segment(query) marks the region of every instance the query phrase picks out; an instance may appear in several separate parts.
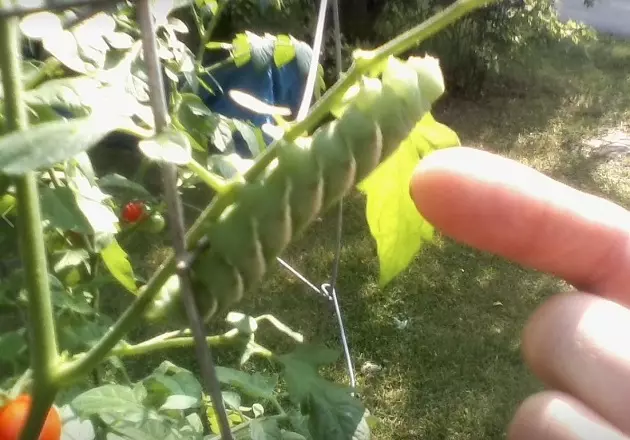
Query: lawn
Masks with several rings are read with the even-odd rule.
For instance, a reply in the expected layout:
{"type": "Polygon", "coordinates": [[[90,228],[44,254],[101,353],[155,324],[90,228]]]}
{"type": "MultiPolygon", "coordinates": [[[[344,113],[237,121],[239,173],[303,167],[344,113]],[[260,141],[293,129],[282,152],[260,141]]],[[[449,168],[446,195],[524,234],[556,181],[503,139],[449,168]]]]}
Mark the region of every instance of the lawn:
{"type": "MultiPolygon", "coordinates": [[[[383,290],[377,287],[378,271],[375,248],[366,226],[361,195],[355,194],[346,201],[344,244],[338,288],[356,371],[368,360],[384,368],[372,377],[357,373],[359,390],[368,408],[380,421],[374,433],[376,439],[489,439],[503,439],[508,421],[521,400],[542,387],[523,364],[520,354],[520,332],[529,314],[550,295],[567,287],[563,282],[440,237],[423,249],[408,270],[383,290]],[[397,320],[408,320],[408,326],[400,329],[397,320]]],[[[546,49],[538,55],[539,64],[527,72],[514,68],[507,85],[492,86],[483,98],[472,100],[446,99],[435,112],[435,117],[457,131],[465,145],[486,149],[519,160],[577,188],[608,197],[624,206],[630,202],[630,178],[622,160],[594,159],[579,148],[580,142],[612,128],[623,129],[630,112],[630,75],[624,71],[630,60],[630,44],[604,40],[579,50],[546,49]]],[[[307,341],[341,348],[332,308],[286,271],[278,267],[251,301],[243,302],[244,311],[253,314],[272,313],[303,334],[307,341]]],[[[284,258],[317,284],[327,281],[333,260],[335,214],[329,213],[288,250],[284,258]]],[[[130,361],[131,377],[142,377],[168,356],[182,366],[197,370],[193,352],[180,350],[130,361]]],[[[143,246],[130,246],[148,268],[157,264],[164,253],[163,244],[146,242],[143,246]]],[[[289,350],[293,343],[271,331],[258,341],[273,349],[289,350]]],[[[340,381],[348,382],[343,358],[326,373],[340,381]]],[[[216,356],[222,365],[237,365],[234,351],[219,351],[216,356]]],[[[144,329],[139,332],[154,335],[157,329],[144,329]]],[[[110,305],[115,310],[120,303],[115,298],[110,305]]],[[[257,368],[269,368],[267,363],[256,363],[257,368]]]]}

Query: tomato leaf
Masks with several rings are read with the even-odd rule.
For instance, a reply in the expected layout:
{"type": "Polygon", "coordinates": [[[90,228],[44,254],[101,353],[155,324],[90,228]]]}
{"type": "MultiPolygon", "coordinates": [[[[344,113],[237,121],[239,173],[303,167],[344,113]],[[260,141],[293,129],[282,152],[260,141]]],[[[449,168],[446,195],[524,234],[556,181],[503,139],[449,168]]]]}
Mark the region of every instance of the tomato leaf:
{"type": "Polygon", "coordinates": [[[16,360],[17,356],[24,352],[27,348],[27,342],[25,336],[25,332],[22,328],[21,330],[11,331],[0,334],[0,361],[9,361],[13,362],[16,360]]]}
{"type": "Polygon", "coordinates": [[[366,215],[370,231],[376,242],[380,266],[380,286],[386,285],[409,265],[423,244],[433,238],[434,228],[419,213],[409,194],[409,185],[412,174],[422,156],[438,148],[458,145],[459,141],[455,133],[447,127],[436,122],[429,113],[416,125],[412,132],[393,154],[359,185],[360,190],[367,195],[366,215]]]}
{"type": "Polygon", "coordinates": [[[253,157],[257,157],[262,151],[265,147],[265,145],[259,142],[260,138],[256,134],[256,130],[260,130],[257,128],[247,123],[240,121],[234,118],[232,121],[237,131],[240,133],[253,157]]]}
{"type": "Polygon", "coordinates": [[[301,346],[293,352],[279,357],[280,362],[284,365],[284,376],[291,400],[302,408],[302,413],[308,416],[308,427],[313,440],[336,439],[352,439],[357,429],[362,423],[365,410],[360,401],[352,396],[350,388],[327,381],[318,374],[318,367],[331,362],[337,357],[337,353],[325,348],[301,346]]]}
{"type": "Polygon", "coordinates": [[[255,419],[250,422],[250,432],[251,440],[282,440],[283,436],[279,426],[276,420],[270,419],[263,419],[261,420],[255,419]]]}
{"type": "Polygon", "coordinates": [[[98,186],[93,184],[87,176],[82,171],[77,164],[70,164],[66,170],[66,174],[69,185],[74,191],[77,205],[90,224],[94,234],[99,234],[114,235],[117,231],[118,219],[110,206],[105,203],[110,196],[104,194],[98,186]]]}
{"type": "Polygon", "coordinates": [[[244,393],[254,398],[272,399],[274,390],[277,384],[278,378],[276,375],[266,376],[256,372],[252,375],[242,371],[226,367],[217,366],[217,373],[220,382],[226,384],[233,386],[239,389],[244,393]]]}
{"type": "Polygon", "coordinates": [[[185,165],[189,163],[192,157],[191,152],[192,148],[188,138],[182,132],[168,130],[152,138],[139,141],[138,147],[145,156],[155,161],[170,163],[178,165],[185,165]]]}
{"type": "Polygon", "coordinates": [[[100,81],[87,76],[77,76],[79,77],[61,78],[47,81],[38,87],[34,89],[26,91],[24,95],[24,102],[33,108],[44,107],[54,107],[60,109],[68,110],[75,115],[87,115],[95,100],[102,100],[104,96],[101,90],[102,85],[100,81]]]}
{"type": "Polygon", "coordinates": [[[54,38],[48,36],[43,41],[43,48],[65,66],[74,72],[85,74],[89,72],[88,64],[83,61],[79,53],[79,46],[75,37],[71,31],[67,30],[54,35],[54,38]]]}
{"type": "Polygon", "coordinates": [[[117,241],[113,240],[109,245],[101,251],[100,255],[105,265],[113,277],[124,287],[132,293],[137,293],[138,289],[136,285],[133,269],[130,262],[127,254],[117,241]]]}
{"type": "Polygon", "coordinates": [[[115,173],[113,174],[108,174],[101,177],[98,181],[99,185],[102,189],[111,191],[118,190],[137,197],[144,198],[150,198],[152,194],[141,185],[128,179],[121,175],[115,173]]]}
{"type": "Polygon", "coordinates": [[[68,231],[74,231],[79,233],[88,234],[92,233],[92,229],[89,223],[77,205],[75,195],[71,189],[67,187],[49,188],[51,187],[42,187],[40,190],[40,200],[42,212],[42,216],[46,223],[53,227],[68,231]]]}
{"type": "Polygon", "coordinates": [[[15,131],[0,137],[0,171],[12,175],[20,175],[30,171],[54,165],[91,148],[107,135],[118,127],[120,121],[116,118],[106,116],[99,112],[87,117],[74,119],[69,121],[56,121],[43,123],[32,127],[25,131],[15,131]]]}
{"type": "Polygon", "coordinates": [[[110,384],[88,390],[73,399],[71,405],[76,413],[85,419],[103,412],[116,413],[126,416],[131,420],[141,420],[141,418],[146,411],[141,401],[139,401],[133,389],[125,386],[114,384],[110,384]]]}

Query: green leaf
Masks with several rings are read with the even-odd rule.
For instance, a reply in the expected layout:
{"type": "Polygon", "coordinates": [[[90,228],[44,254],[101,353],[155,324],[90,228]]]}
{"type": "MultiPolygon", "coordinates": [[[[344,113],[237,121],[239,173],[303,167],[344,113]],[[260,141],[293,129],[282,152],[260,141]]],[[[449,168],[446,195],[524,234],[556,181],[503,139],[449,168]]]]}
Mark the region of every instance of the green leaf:
{"type": "Polygon", "coordinates": [[[239,389],[244,393],[255,398],[272,399],[273,395],[278,379],[277,375],[267,376],[257,373],[251,375],[242,371],[226,367],[217,366],[217,373],[220,382],[226,384],[233,386],[239,389]]]}
{"type": "Polygon", "coordinates": [[[42,187],[40,190],[40,200],[43,219],[52,227],[67,231],[73,231],[84,234],[91,234],[93,230],[76,203],[76,198],[74,192],[68,187],[57,187],[59,188],[42,187]]]}
{"type": "Polygon", "coordinates": [[[43,40],[43,48],[65,66],[71,70],[78,73],[85,74],[89,73],[90,69],[88,64],[84,62],[79,53],[79,46],[75,37],[71,31],[67,30],[55,35],[53,38],[48,37],[43,40]]]}
{"type": "Polygon", "coordinates": [[[279,68],[287,64],[293,60],[296,55],[296,51],[294,46],[293,41],[289,35],[278,35],[276,39],[273,56],[275,65],[279,68]]]}
{"type": "Polygon", "coordinates": [[[242,175],[252,166],[254,161],[251,159],[246,159],[241,157],[235,153],[231,153],[226,155],[219,154],[210,156],[208,159],[208,163],[211,170],[223,177],[229,179],[238,175],[242,175]]]}
{"type": "Polygon", "coordinates": [[[92,346],[98,342],[109,329],[109,325],[105,325],[104,323],[87,321],[81,317],[81,321],[74,320],[71,325],[60,326],[60,335],[62,338],[64,346],[73,351],[83,350],[92,346]]]}
{"type": "Polygon", "coordinates": [[[55,165],[91,148],[108,134],[116,129],[120,120],[106,116],[100,112],[87,117],[64,121],[47,122],[31,127],[26,131],[15,131],[0,137],[0,171],[12,175],[20,175],[26,172],[55,165]]]}
{"type": "Polygon", "coordinates": [[[218,121],[217,116],[211,112],[209,108],[204,104],[200,97],[194,94],[185,93],[181,95],[181,102],[177,110],[177,121],[182,125],[184,130],[194,139],[196,143],[202,146],[202,151],[207,151],[208,138],[218,121]]]}
{"type": "Polygon", "coordinates": [[[24,352],[27,348],[27,342],[25,336],[25,332],[22,328],[22,330],[11,331],[0,334],[0,361],[9,361],[13,362],[17,356],[24,352]]]}
{"type": "Polygon", "coordinates": [[[133,37],[125,33],[121,32],[114,32],[103,36],[110,46],[115,49],[119,50],[123,50],[128,49],[132,47],[134,42],[133,37]]]}
{"type": "Polygon", "coordinates": [[[107,174],[98,179],[99,186],[103,189],[111,191],[120,190],[140,198],[150,198],[152,194],[141,185],[128,179],[121,175],[115,173],[113,174],[107,174]]]}
{"type": "Polygon", "coordinates": [[[277,421],[272,419],[260,420],[255,419],[250,422],[250,430],[251,440],[282,440],[282,433],[278,425],[277,421]]]}
{"type": "Polygon", "coordinates": [[[438,149],[454,147],[460,145],[460,141],[457,133],[444,124],[437,122],[431,114],[427,113],[420,122],[417,131],[411,134],[413,136],[418,135],[418,140],[413,143],[422,157],[429,153],[438,149]],[[424,142],[419,139],[422,138],[424,142]]]}
{"type": "Polygon", "coordinates": [[[137,293],[138,289],[136,285],[133,269],[126,253],[115,239],[106,248],[102,250],[100,254],[106,267],[114,278],[124,287],[132,293],[137,293]]]}
{"type": "Polygon", "coordinates": [[[164,363],[142,382],[148,391],[148,402],[155,407],[159,407],[163,410],[173,410],[177,409],[181,410],[199,407],[202,400],[202,389],[201,385],[195,376],[190,372],[186,370],[169,363],[164,363]]]}
{"type": "Polygon", "coordinates": [[[159,409],[166,410],[185,410],[196,407],[198,406],[199,400],[193,397],[184,395],[172,395],[167,397],[166,402],[159,409]]]}
{"type": "Polygon", "coordinates": [[[261,153],[264,148],[264,145],[261,145],[255,131],[256,127],[244,122],[234,119],[232,120],[237,131],[240,133],[248,147],[253,157],[257,157],[261,153]]]}
{"type": "Polygon", "coordinates": [[[192,149],[191,145],[188,139],[183,133],[176,131],[168,130],[152,138],[139,141],[138,146],[142,153],[151,160],[179,165],[185,165],[189,163],[192,157],[191,155],[192,149]]]}
{"type": "Polygon", "coordinates": [[[408,137],[393,154],[358,186],[367,197],[366,215],[370,231],[376,242],[380,266],[380,285],[385,286],[409,265],[423,244],[433,238],[434,228],[419,213],[409,194],[409,183],[413,172],[422,156],[437,148],[457,145],[459,141],[454,133],[445,126],[436,122],[428,113],[416,126],[408,137]]]}
{"type": "Polygon", "coordinates": [[[234,392],[230,391],[225,391],[223,392],[222,393],[223,399],[226,405],[227,406],[233,409],[237,410],[240,408],[241,404],[241,396],[238,394],[234,392]]]}
{"type": "Polygon", "coordinates": [[[91,315],[94,311],[87,299],[85,294],[81,292],[75,293],[70,293],[58,279],[54,275],[49,275],[50,284],[53,304],[56,308],[72,312],[81,315],[91,315]]]}
{"type": "Polygon", "coordinates": [[[317,371],[320,366],[329,362],[334,358],[330,350],[318,347],[300,346],[297,350],[286,355],[279,356],[279,360],[284,366],[284,376],[291,400],[302,408],[302,413],[308,416],[308,422],[309,430],[314,440],[339,439],[352,439],[362,422],[365,409],[359,400],[352,396],[350,388],[332,383],[321,377],[317,371]]]}
{"type": "Polygon", "coordinates": [[[115,384],[111,384],[94,388],[84,392],[72,400],[71,405],[75,412],[83,418],[88,418],[103,412],[125,415],[131,421],[140,421],[143,416],[145,409],[141,401],[139,401],[133,389],[125,386],[115,384]]]}
{"type": "Polygon", "coordinates": [[[99,81],[93,78],[85,76],[55,79],[47,81],[35,89],[29,90],[24,94],[24,102],[28,105],[35,108],[40,107],[48,107],[52,106],[69,111],[76,115],[87,115],[95,99],[99,100],[102,96],[100,90],[102,85],[99,81]]]}
{"type": "Polygon", "coordinates": [[[63,32],[63,26],[59,16],[51,12],[44,11],[26,15],[20,22],[20,29],[23,35],[30,39],[39,40],[55,36],[63,32]]]}
{"type": "Polygon", "coordinates": [[[247,35],[242,33],[236,35],[232,42],[232,55],[234,62],[237,67],[241,67],[246,64],[250,61],[252,56],[251,49],[250,41],[247,35]]]}
{"type": "Polygon", "coordinates": [[[55,254],[54,257],[58,258],[53,267],[55,272],[59,272],[69,268],[75,267],[80,265],[84,263],[89,260],[89,253],[84,249],[67,249],[55,254]]]}
{"type": "MultiPolygon", "coordinates": [[[[117,233],[118,219],[112,208],[105,203],[110,197],[102,192],[98,186],[92,183],[90,179],[84,174],[77,164],[71,162],[66,168],[66,175],[69,185],[74,191],[77,205],[89,223],[94,234],[104,234],[109,237],[117,233]]],[[[111,239],[106,238],[107,242],[111,239]]]]}

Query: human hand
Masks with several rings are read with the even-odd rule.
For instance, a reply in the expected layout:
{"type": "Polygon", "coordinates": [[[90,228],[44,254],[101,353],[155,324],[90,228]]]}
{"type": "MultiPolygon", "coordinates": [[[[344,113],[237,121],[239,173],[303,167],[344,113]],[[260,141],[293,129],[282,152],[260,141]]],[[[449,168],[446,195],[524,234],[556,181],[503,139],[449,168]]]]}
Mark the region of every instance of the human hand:
{"type": "Polygon", "coordinates": [[[558,276],[580,289],[554,296],[534,312],[524,330],[522,349],[525,361],[549,390],[529,397],[518,409],[508,429],[509,440],[629,440],[630,433],[630,212],[613,203],[571,188],[519,163],[482,151],[460,147],[437,151],[424,159],[413,174],[410,188],[412,197],[421,214],[445,235],[479,249],[503,256],[522,265],[558,276]]]}

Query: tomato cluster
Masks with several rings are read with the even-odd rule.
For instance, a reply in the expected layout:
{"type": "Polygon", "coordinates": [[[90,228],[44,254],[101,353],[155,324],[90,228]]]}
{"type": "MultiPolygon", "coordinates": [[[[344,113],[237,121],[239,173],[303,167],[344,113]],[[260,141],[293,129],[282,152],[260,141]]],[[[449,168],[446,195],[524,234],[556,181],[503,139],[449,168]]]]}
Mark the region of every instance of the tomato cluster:
{"type": "Polygon", "coordinates": [[[151,233],[159,233],[165,228],[165,218],[158,212],[151,213],[150,209],[143,201],[131,201],[124,205],[121,212],[122,220],[129,224],[134,224],[138,223],[142,225],[142,229],[151,233]]]}
{"type": "MultiPolygon", "coordinates": [[[[9,402],[0,408],[0,440],[19,440],[20,434],[26,423],[32,402],[31,396],[24,394],[9,402]]],[[[43,428],[40,433],[39,440],[59,440],[61,437],[61,419],[56,408],[53,406],[50,410],[45,421],[43,428]]]]}

